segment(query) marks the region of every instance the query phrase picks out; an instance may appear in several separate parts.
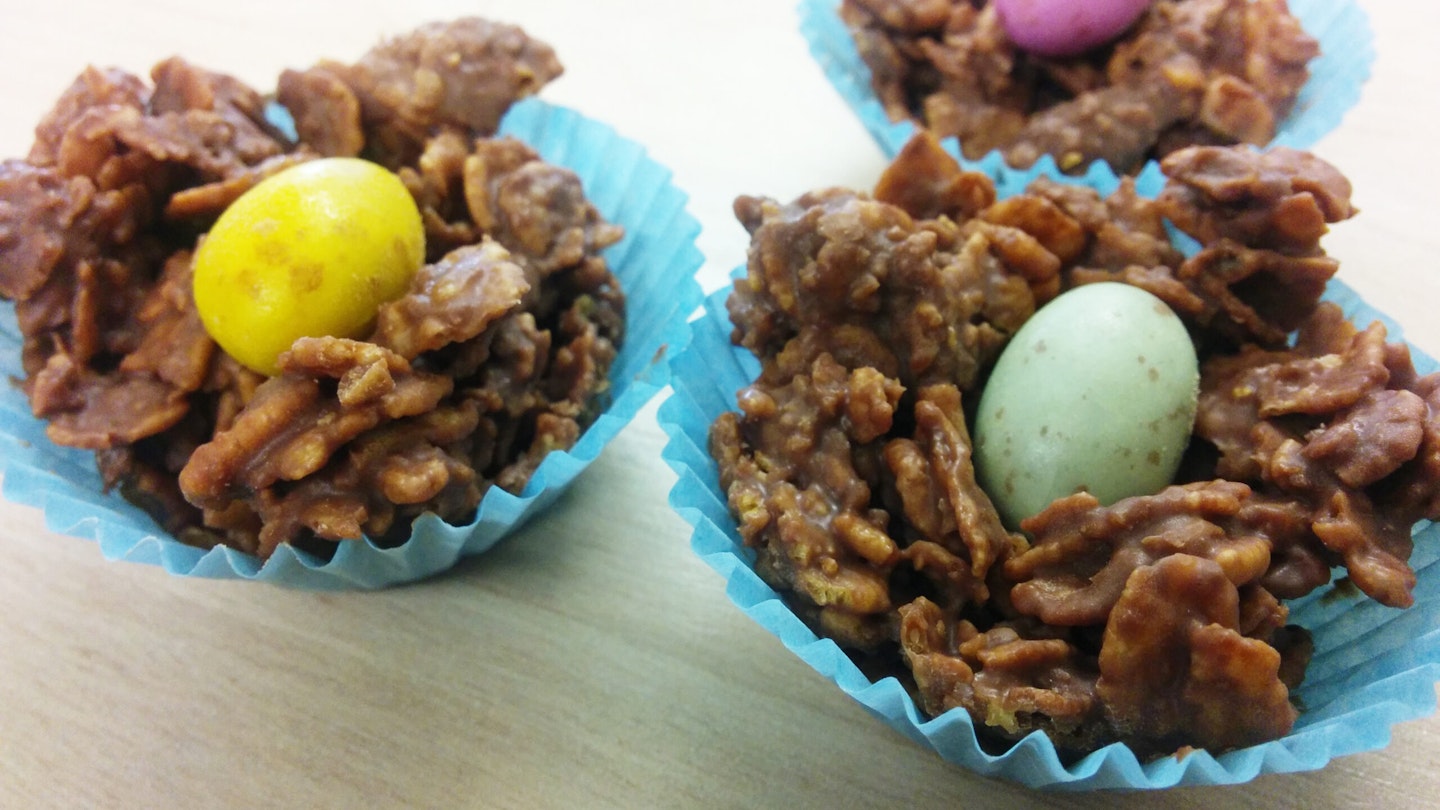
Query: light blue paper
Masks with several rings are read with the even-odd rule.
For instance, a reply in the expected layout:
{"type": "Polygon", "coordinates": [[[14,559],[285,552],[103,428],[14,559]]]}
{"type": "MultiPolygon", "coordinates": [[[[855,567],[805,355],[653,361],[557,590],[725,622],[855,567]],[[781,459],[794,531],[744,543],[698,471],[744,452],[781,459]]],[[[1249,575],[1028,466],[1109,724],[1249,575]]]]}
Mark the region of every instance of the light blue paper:
{"type": "MultiPolygon", "coordinates": [[[[1248,781],[1260,774],[1314,770],[1338,756],[1385,747],[1394,723],[1431,714],[1437,705],[1434,685],[1440,675],[1440,527],[1424,521],[1415,528],[1416,550],[1411,562],[1419,577],[1415,606],[1402,612],[1360,597],[1338,597],[1326,589],[1291,603],[1291,621],[1314,632],[1315,656],[1297,696],[1306,708],[1290,735],[1277,741],[1216,756],[1206,752],[1142,763],[1125,745],[1111,745],[1069,765],[1062,763],[1049,739],[1037,731],[996,757],[981,749],[969,714],[961,709],[927,720],[895,678],[871,682],[831,640],[818,638],[753,571],[753,553],[743,548],[719,485],[717,467],[706,450],[709,426],[722,411],[737,409],[735,393],[754,379],[759,364],[748,351],[730,344],[731,325],[725,307],[729,287],[709,295],[699,318],[692,323],[690,344],[672,358],[672,395],[659,407],[658,420],[670,438],[661,455],[679,476],[668,500],[693,527],[692,549],[727,580],[727,595],[740,609],[780,639],[785,646],[898,731],[948,760],[978,772],[1035,787],[1074,790],[1228,784],[1248,781]]],[[[1350,319],[1363,325],[1378,319],[1386,324],[1392,341],[1402,339],[1398,327],[1339,281],[1331,281],[1325,297],[1340,304],[1350,319]]],[[[1039,172],[1058,177],[1053,165],[1019,172],[993,162],[988,167],[1002,199],[1017,192],[1039,172]]],[[[1119,181],[1103,166],[1082,178],[1057,178],[1108,192],[1119,181]]],[[[1438,370],[1440,365],[1412,346],[1412,357],[1421,375],[1438,370]]],[[[1141,192],[1153,197],[1164,179],[1157,174],[1140,179],[1141,192]]]]}
{"type": "MultiPolygon", "coordinates": [[[[1310,63],[1311,74],[1290,113],[1281,123],[1272,144],[1308,149],[1339,124],[1347,111],[1357,103],[1375,57],[1372,34],[1367,15],[1354,0],[1289,0],[1289,8],[1307,32],[1319,41],[1322,54],[1310,63]]],[[[869,131],[887,157],[893,158],[916,128],[910,121],[892,122],[872,90],[870,70],[859,55],[850,32],[838,15],[839,0],[802,0],[799,4],[800,30],[825,75],[869,131]]],[[[990,153],[982,162],[999,159],[998,153],[990,153]]],[[[965,159],[966,168],[975,168],[974,163],[965,159]]]]}
{"type": "MultiPolygon", "coordinates": [[[[148,516],[115,493],[103,493],[91,453],[52,445],[16,386],[0,385],[0,461],[4,498],[43,509],[48,529],[96,541],[106,558],[159,565],[177,576],[248,579],[307,589],[377,588],[421,579],[451,567],[460,557],[483,552],[552,502],[669,380],[665,354],[682,348],[690,334],[684,323],[702,298],[695,274],[704,260],[694,243],[701,226],[686,210],[687,196],[673,185],[670,172],[652,160],[641,146],[617,134],[611,127],[533,97],[514,106],[504,119],[499,132],[527,142],[548,161],[571,168],[580,176],[588,195],[605,218],[625,227],[625,238],[604,253],[627,295],[627,334],[610,374],[612,402],[569,452],[553,452],[540,465],[520,497],[494,487],[487,493],[472,524],[454,527],[429,514],[416,520],[410,539],[396,548],[382,549],[368,541],[344,542],[329,562],[283,544],[263,565],[257,557],[226,548],[204,550],[179,543],[161,531],[148,516]]],[[[0,304],[0,374],[20,377],[20,339],[12,304],[0,304]]]]}

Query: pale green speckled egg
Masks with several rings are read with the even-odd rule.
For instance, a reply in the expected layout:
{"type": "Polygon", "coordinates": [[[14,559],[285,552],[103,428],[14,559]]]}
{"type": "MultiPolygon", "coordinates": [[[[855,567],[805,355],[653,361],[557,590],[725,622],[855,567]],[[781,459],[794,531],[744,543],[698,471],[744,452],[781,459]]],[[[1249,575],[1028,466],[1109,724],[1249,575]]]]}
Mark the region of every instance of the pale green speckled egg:
{"type": "Polygon", "coordinates": [[[1053,299],[1022,326],[1000,356],[980,399],[973,433],[978,478],[1009,527],[1041,511],[1055,499],[1084,489],[1107,505],[1129,496],[1155,493],[1171,483],[1192,431],[1198,395],[1198,362],[1192,342],[1179,318],[1160,299],[1138,288],[1117,282],[1079,286],[1053,299]]]}

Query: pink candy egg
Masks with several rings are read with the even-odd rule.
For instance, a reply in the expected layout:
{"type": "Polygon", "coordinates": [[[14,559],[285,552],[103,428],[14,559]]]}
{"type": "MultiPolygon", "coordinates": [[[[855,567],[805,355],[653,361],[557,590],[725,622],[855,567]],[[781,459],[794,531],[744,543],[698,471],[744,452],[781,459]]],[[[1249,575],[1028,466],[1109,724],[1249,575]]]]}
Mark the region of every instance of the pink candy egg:
{"type": "Polygon", "coordinates": [[[1072,56],[1112,40],[1129,28],[1150,5],[1150,0],[993,0],[1002,24],[1013,42],[1023,50],[1043,56],[1057,57],[1072,56]]]}

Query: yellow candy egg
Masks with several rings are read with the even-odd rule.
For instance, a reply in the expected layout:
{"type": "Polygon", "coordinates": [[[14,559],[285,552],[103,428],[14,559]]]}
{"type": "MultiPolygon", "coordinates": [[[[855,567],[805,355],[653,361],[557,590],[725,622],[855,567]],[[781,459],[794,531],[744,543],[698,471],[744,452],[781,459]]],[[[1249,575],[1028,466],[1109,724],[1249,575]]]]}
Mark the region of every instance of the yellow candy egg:
{"type": "Polygon", "coordinates": [[[269,375],[278,374],[277,359],[298,337],[360,337],[371,327],[379,305],[403,294],[425,258],[424,232],[419,211],[410,193],[394,174],[371,162],[353,158],[325,158],[291,167],[257,184],[228,207],[201,242],[194,259],[194,296],[202,323],[221,348],[250,369],[269,375]]]}

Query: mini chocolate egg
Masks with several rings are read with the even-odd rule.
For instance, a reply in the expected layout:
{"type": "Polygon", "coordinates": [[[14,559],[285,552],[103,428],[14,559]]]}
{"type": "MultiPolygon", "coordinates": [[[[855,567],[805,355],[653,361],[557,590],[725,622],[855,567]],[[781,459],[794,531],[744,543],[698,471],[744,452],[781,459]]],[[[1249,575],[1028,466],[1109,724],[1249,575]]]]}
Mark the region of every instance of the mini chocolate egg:
{"type": "Polygon", "coordinates": [[[994,0],[996,11],[1008,36],[1021,49],[1041,56],[1056,57],[1073,56],[1117,38],[1131,26],[1150,5],[1149,0],[994,0]]]}
{"type": "Polygon", "coordinates": [[[1158,297],[1136,287],[1118,283],[1097,283],[1069,290],[1040,309],[1019,329],[998,360],[980,398],[974,427],[975,457],[979,481],[1010,527],[1041,511],[1057,498],[1086,490],[1106,505],[1126,497],[1154,493],[1171,483],[1189,439],[1196,412],[1199,376],[1196,352],[1182,321],[1158,297]]]}

